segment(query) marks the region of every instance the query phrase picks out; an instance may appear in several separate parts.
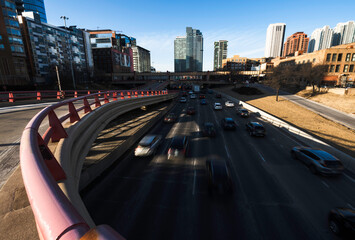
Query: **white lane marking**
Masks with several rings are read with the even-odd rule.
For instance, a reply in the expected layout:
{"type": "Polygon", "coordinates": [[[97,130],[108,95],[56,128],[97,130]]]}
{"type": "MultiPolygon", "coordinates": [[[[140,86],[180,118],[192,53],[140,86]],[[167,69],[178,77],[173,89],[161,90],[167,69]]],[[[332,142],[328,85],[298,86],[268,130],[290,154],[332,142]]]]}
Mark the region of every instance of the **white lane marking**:
{"type": "Polygon", "coordinates": [[[266,161],[262,155],[262,154],[258,152],[259,155],[261,159],[265,162],[266,162],[266,161]]]}
{"type": "Polygon", "coordinates": [[[194,169],[194,173],[193,184],[192,194],[195,195],[196,183],[196,171],[195,167],[196,163],[196,159],[194,159],[193,165],[194,169]]]}
{"type": "Polygon", "coordinates": [[[342,174],[350,180],[350,181],[355,182],[355,180],[351,177],[344,173],[342,174]]]}
{"type": "Polygon", "coordinates": [[[322,181],[321,181],[323,185],[325,185],[328,189],[329,187],[329,186],[326,182],[322,181]]]}
{"type": "Polygon", "coordinates": [[[351,204],[347,203],[347,204],[351,209],[355,209],[351,204]]]}

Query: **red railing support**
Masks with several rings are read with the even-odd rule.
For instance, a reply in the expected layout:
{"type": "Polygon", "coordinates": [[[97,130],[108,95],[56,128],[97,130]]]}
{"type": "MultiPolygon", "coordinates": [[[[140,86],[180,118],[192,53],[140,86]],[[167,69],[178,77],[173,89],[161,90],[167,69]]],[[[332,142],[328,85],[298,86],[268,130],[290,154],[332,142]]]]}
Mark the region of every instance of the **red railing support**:
{"type": "Polygon", "coordinates": [[[100,107],[101,105],[101,103],[98,97],[98,95],[95,95],[95,107],[100,107]]]}
{"type": "Polygon", "coordinates": [[[53,110],[50,110],[48,114],[49,124],[49,126],[53,129],[52,136],[51,135],[52,142],[57,142],[62,138],[67,138],[68,136],[60,121],[53,110]]]}
{"type": "Polygon", "coordinates": [[[69,102],[68,104],[70,116],[70,123],[74,123],[76,121],[80,121],[80,118],[76,109],[73,103],[74,102],[69,102]]]}
{"type": "Polygon", "coordinates": [[[131,98],[131,94],[128,90],[127,95],[128,96],[126,97],[131,98]]]}
{"type": "Polygon", "coordinates": [[[108,95],[106,92],[104,95],[104,101],[105,105],[107,103],[109,103],[108,95]]]}
{"type": "Polygon", "coordinates": [[[40,152],[43,159],[48,169],[55,180],[57,182],[61,180],[65,180],[66,179],[66,175],[64,171],[52,153],[49,149],[47,145],[42,138],[38,132],[37,134],[37,139],[39,147],[40,152]]]}
{"type": "Polygon", "coordinates": [[[113,101],[117,101],[117,92],[113,92],[113,101]]]}
{"type": "Polygon", "coordinates": [[[135,95],[135,97],[139,98],[138,97],[138,92],[136,90],[135,95]]]}
{"type": "Polygon", "coordinates": [[[121,99],[124,99],[124,95],[122,91],[121,94],[121,99]]]}
{"type": "Polygon", "coordinates": [[[83,99],[84,105],[84,113],[91,112],[92,110],[88,101],[86,97],[83,99]]]}
{"type": "Polygon", "coordinates": [[[12,92],[9,92],[9,102],[12,102],[13,103],[15,99],[14,100],[14,96],[12,92]]]}
{"type": "Polygon", "coordinates": [[[144,92],[142,90],[141,92],[141,97],[145,96],[144,95],[144,92]]]}
{"type": "Polygon", "coordinates": [[[37,92],[37,100],[41,100],[41,92],[37,92]]]}

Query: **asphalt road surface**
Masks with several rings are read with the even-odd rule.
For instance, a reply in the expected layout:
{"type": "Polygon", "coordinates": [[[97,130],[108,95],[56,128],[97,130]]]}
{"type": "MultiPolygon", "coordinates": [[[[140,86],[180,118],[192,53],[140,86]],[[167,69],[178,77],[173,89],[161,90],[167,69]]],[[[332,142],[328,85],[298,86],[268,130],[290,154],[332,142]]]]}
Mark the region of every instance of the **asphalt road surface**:
{"type": "Polygon", "coordinates": [[[251,137],[245,130],[245,123],[250,120],[262,121],[255,116],[245,119],[238,117],[235,108],[224,108],[225,99],[215,99],[213,94],[206,94],[208,105],[199,105],[199,99],[188,99],[188,103],[177,103],[171,111],[179,115],[178,122],[171,124],[159,123],[148,133],[161,134],[165,139],[155,156],[143,158],[134,157],[133,148],[103,177],[82,194],[83,200],[96,224],[108,224],[128,239],[273,239],[313,239],[335,239],[328,229],[327,218],[329,210],[335,207],[355,207],[355,195],[354,180],[343,175],[338,177],[324,177],[312,174],[306,166],[291,157],[290,149],[300,143],[270,124],[263,122],[267,132],[266,137],[251,137]],[[226,160],[230,166],[233,184],[233,195],[209,194],[205,166],[206,156],[217,155],[226,160]],[[183,160],[167,160],[166,153],[172,137],[178,135],[189,135],[190,146],[187,158],[183,160]],[[205,121],[213,122],[217,128],[217,138],[202,137],[200,131],[205,121]],[[235,131],[226,131],[221,128],[220,121],[224,117],[233,117],[239,125],[235,131]],[[192,116],[186,114],[186,108],[191,105],[196,107],[197,113],[192,116]],[[218,111],[213,110],[213,102],[221,102],[224,110],[218,111]]]}

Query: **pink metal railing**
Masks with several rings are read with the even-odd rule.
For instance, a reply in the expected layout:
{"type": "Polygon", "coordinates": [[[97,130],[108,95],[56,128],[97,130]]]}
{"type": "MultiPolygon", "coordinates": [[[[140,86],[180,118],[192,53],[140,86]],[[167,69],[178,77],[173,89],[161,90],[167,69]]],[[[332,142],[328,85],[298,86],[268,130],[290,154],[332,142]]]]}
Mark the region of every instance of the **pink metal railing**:
{"type": "MultiPolygon", "coordinates": [[[[51,240],[52,239],[80,239],[85,233],[93,231],[78,212],[58,186],[57,182],[66,179],[66,175],[62,168],[48,147],[49,141],[56,142],[68,136],[62,124],[68,118],[71,123],[82,120],[77,112],[83,111],[87,113],[92,111],[91,106],[100,107],[102,102],[104,104],[121,99],[142,97],[154,95],[164,95],[169,93],[166,91],[104,91],[104,92],[92,94],[68,100],[63,101],[45,108],[32,118],[25,128],[22,135],[20,149],[20,158],[22,174],[27,193],[35,218],[39,235],[41,239],[51,240]],[[68,114],[59,118],[53,110],[68,104],[68,114]],[[39,133],[39,128],[41,124],[46,117],[48,117],[49,127],[42,137],[39,133]],[[74,103],[82,102],[82,106],[76,109],[74,103]],[[94,100],[90,104],[88,99],[94,100]]],[[[108,226],[103,225],[94,230],[99,239],[125,239],[108,226]]]]}

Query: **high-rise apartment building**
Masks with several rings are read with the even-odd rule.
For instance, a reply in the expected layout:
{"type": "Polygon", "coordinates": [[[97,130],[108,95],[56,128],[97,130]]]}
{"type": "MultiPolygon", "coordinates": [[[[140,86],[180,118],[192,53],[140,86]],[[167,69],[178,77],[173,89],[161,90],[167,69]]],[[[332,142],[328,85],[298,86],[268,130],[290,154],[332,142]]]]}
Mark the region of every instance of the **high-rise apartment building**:
{"type": "Polygon", "coordinates": [[[267,29],[266,41],[265,52],[265,57],[276,57],[281,56],[282,52],[283,45],[285,32],[286,24],[284,23],[276,23],[274,24],[270,24],[267,29]]]}
{"type": "Polygon", "coordinates": [[[46,23],[47,23],[46,13],[45,11],[44,0],[18,0],[23,2],[24,12],[34,12],[40,15],[41,21],[41,22],[46,23]]]}
{"type": "Polygon", "coordinates": [[[67,28],[55,26],[42,22],[39,14],[32,12],[24,12],[18,18],[23,36],[27,57],[27,63],[31,80],[37,84],[50,84],[57,79],[56,76],[56,67],[57,67],[61,76],[62,84],[71,85],[75,80],[75,83],[84,83],[87,79],[87,59],[85,49],[85,38],[82,30],[72,27],[67,28]]]}
{"type": "Polygon", "coordinates": [[[151,72],[151,66],[150,55],[150,51],[139,46],[132,46],[133,56],[133,61],[134,71],[137,72],[151,72]]]}
{"type": "Polygon", "coordinates": [[[345,23],[338,23],[334,29],[333,28],[333,33],[332,46],[336,46],[338,45],[351,43],[355,41],[355,22],[353,21],[349,21],[345,23]]]}
{"type": "Polygon", "coordinates": [[[305,33],[301,32],[297,32],[288,37],[284,45],[283,52],[283,57],[290,56],[294,55],[295,52],[300,51],[301,51],[305,53],[307,52],[309,39],[305,33]]]}
{"type": "Polygon", "coordinates": [[[227,53],[228,41],[225,40],[221,40],[217,42],[214,42],[214,71],[219,70],[217,69],[222,69],[222,61],[227,58],[227,53]]]}
{"type": "Polygon", "coordinates": [[[323,28],[319,28],[314,30],[310,38],[309,44],[308,47],[308,53],[309,53],[323,49],[330,48],[331,46],[333,34],[333,30],[328,26],[324,26],[323,28]]]}
{"type": "Polygon", "coordinates": [[[203,61],[203,37],[202,33],[198,30],[190,27],[186,27],[186,37],[177,37],[174,42],[174,58],[175,72],[181,72],[188,71],[186,72],[202,71],[203,61]]]}
{"type": "Polygon", "coordinates": [[[29,83],[29,79],[26,62],[26,58],[25,51],[19,24],[16,17],[16,6],[14,0],[7,0],[5,1],[0,1],[0,85],[6,86],[15,85],[24,85],[29,83]]]}

